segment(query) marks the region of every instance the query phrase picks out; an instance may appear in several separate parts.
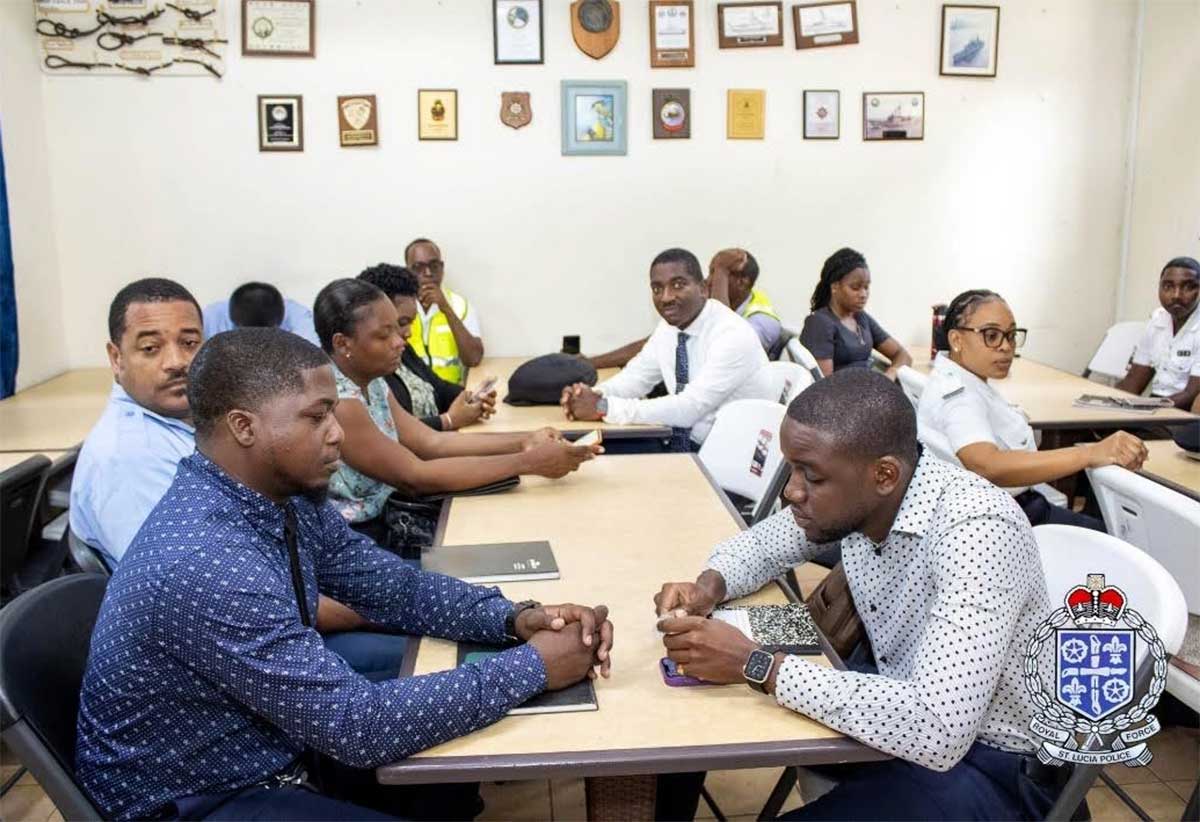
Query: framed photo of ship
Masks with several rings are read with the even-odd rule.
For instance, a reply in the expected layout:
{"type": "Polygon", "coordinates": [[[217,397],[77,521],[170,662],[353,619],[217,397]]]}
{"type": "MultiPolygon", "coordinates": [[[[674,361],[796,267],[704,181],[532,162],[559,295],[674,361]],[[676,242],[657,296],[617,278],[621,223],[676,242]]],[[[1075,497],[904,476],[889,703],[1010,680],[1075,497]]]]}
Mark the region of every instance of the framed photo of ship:
{"type": "Polygon", "coordinates": [[[863,141],[900,140],[923,140],[925,120],[924,92],[864,92],[863,97],[863,141]]]}
{"type": "Polygon", "coordinates": [[[970,6],[945,4],[942,8],[942,25],[940,67],[940,75],[956,76],[995,77],[997,70],[1000,7],[996,6],[970,6]]]}

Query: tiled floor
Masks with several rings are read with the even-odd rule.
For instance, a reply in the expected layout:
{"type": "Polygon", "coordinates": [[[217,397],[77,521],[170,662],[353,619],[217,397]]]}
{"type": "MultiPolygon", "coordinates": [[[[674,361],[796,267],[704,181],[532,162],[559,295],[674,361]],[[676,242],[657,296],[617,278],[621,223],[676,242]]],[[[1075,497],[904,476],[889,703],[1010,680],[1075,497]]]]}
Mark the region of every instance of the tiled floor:
{"type": "MultiPolygon", "coordinates": [[[[1120,766],[1108,769],[1111,777],[1129,793],[1153,819],[1168,822],[1179,820],[1200,773],[1200,730],[1175,727],[1165,729],[1149,743],[1155,757],[1148,767],[1131,769],[1120,766]]],[[[487,806],[480,820],[582,820],[587,812],[582,779],[487,784],[481,789],[487,806]]],[[[754,820],[779,776],[780,768],[710,772],[705,785],[729,820],[748,822],[754,820]]],[[[0,819],[4,822],[45,822],[63,818],[28,773],[0,802],[0,819]]],[[[1108,787],[1101,785],[1090,790],[1088,799],[1093,821],[1136,822],[1137,818],[1108,787]]],[[[0,750],[0,781],[6,780],[18,768],[8,753],[0,750]]],[[[713,819],[713,814],[702,801],[697,819],[713,819]]],[[[783,810],[801,806],[800,796],[795,791],[783,810]]]]}

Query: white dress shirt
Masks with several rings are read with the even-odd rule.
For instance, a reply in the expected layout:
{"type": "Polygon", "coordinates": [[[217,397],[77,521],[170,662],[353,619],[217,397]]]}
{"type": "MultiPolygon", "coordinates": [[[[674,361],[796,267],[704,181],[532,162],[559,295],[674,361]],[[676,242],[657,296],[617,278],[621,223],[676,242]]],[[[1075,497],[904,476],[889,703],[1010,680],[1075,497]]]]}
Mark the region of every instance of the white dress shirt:
{"type": "Polygon", "coordinates": [[[595,387],[609,402],[605,421],[613,423],[651,423],[691,429],[691,439],[701,444],[711,428],[717,411],[727,402],[738,399],[773,399],[766,356],[755,330],[733,310],[710,298],[700,313],[686,329],[679,329],[661,320],[644,347],[617,375],[595,387]],[[678,335],[681,330],[687,334],[688,382],[683,391],[676,394],[675,364],[678,335]],[[660,381],[665,383],[669,396],[642,400],[660,381]]]}
{"type": "MultiPolygon", "coordinates": [[[[481,323],[478,310],[475,304],[469,304],[469,308],[466,318],[460,318],[466,330],[475,337],[482,339],[481,323]]],[[[432,320],[435,316],[441,313],[440,307],[435,303],[430,305],[429,309],[425,309],[418,300],[416,305],[417,311],[423,322],[423,328],[429,328],[432,320]]]]}
{"type": "MultiPolygon", "coordinates": [[[[1034,432],[1021,408],[1010,403],[991,385],[952,360],[945,352],[939,352],[933,363],[928,385],[922,394],[918,409],[918,426],[924,438],[926,431],[938,432],[950,445],[950,453],[942,456],[961,466],[956,452],[969,445],[977,443],[991,443],[1001,450],[1037,451],[1037,444],[1034,432]]],[[[1014,495],[1025,491],[1025,487],[1007,488],[1014,495]]]]}
{"type": "Polygon", "coordinates": [[[1154,310],[1136,347],[1132,359],[1133,364],[1152,367],[1155,373],[1151,385],[1151,395],[1159,397],[1167,397],[1184,390],[1191,376],[1200,377],[1200,306],[1194,310],[1177,334],[1173,332],[1173,319],[1165,309],[1160,307],[1154,310]]]}
{"type": "MultiPolygon", "coordinates": [[[[868,633],[880,673],[843,672],[793,655],[786,658],[778,671],[775,697],[779,705],[803,713],[874,748],[934,770],[946,771],[959,761],[976,739],[1001,750],[1028,754],[1037,746],[1027,728],[1036,708],[1024,682],[1025,651],[1038,626],[1052,611],[1036,543],[1027,517],[1008,494],[975,475],[924,454],[920,459],[887,538],[879,545],[857,531],[841,541],[842,558],[853,601],[868,633]]],[[[717,546],[707,566],[723,576],[730,600],[748,594],[829,547],[808,542],[788,508],[717,546]]],[[[1052,653],[1044,653],[1039,670],[1053,670],[1052,653]]]]}

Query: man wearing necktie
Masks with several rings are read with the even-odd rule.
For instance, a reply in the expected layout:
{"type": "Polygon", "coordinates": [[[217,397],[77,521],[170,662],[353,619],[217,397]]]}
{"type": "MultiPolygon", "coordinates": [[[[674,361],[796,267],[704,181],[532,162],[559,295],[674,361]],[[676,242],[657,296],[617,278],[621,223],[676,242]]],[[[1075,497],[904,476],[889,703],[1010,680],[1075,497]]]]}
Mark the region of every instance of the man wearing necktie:
{"type": "MultiPolygon", "coordinates": [[[[636,450],[696,452],[710,430],[718,410],[729,401],[748,398],[772,399],[771,383],[765,368],[768,361],[754,329],[723,303],[708,298],[702,269],[694,254],[676,247],[658,254],[650,268],[649,278],[653,303],[662,320],[638,355],[615,377],[593,388],[579,383],[564,389],[561,403],[568,420],[600,420],[620,424],[639,423],[671,426],[672,435],[666,443],[639,441],[636,450]],[[668,396],[643,399],[659,381],[666,384],[668,396]]],[[[605,449],[612,454],[615,441],[608,440],[605,449]]]]}

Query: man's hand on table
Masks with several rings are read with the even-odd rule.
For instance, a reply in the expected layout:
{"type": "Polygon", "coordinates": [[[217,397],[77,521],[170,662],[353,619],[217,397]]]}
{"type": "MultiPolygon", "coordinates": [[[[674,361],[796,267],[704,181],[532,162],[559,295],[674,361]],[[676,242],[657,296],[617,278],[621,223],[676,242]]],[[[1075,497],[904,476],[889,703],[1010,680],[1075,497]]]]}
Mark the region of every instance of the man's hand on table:
{"type": "Polygon", "coordinates": [[[613,625],[608,619],[608,608],[603,605],[590,607],[567,603],[526,609],[519,614],[516,623],[517,636],[532,645],[541,655],[547,671],[548,689],[553,690],[568,686],[586,676],[595,678],[597,671],[606,678],[610,677],[611,663],[610,654],[613,642],[613,625]],[[574,674],[578,668],[577,676],[568,680],[562,677],[574,674]],[[580,665],[579,654],[585,662],[580,665]],[[552,676],[552,664],[555,668],[552,676]]]}
{"type": "Polygon", "coordinates": [[[602,395],[583,383],[578,383],[564,388],[560,398],[560,404],[567,419],[583,421],[598,421],[602,419],[598,406],[602,395]]]}
{"type": "Polygon", "coordinates": [[[669,658],[676,662],[680,673],[716,684],[746,683],[743,671],[750,654],[760,646],[735,627],[723,621],[700,616],[670,617],[659,620],[658,629],[664,633],[664,642],[669,658]]]}
{"type": "Polygon", "coordinates": [[[654,597],[657,616],[708,616],[725,597],[726,589],[724,580],[717,571],[707,570],[694,582],[665,583],[654,597]]]}

